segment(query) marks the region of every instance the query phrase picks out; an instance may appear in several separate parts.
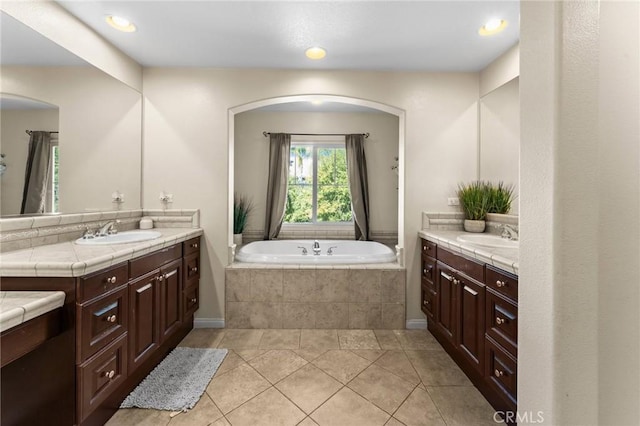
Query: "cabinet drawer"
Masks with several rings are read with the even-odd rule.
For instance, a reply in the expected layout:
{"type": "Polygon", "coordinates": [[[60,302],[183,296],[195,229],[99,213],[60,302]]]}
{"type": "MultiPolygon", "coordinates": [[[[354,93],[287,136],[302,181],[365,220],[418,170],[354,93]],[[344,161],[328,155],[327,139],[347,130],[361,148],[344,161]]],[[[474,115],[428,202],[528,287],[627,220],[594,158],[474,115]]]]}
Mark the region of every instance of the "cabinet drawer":
{"type": "Polygon", "coordinates": [[[77,370],[78,392],[79,397],[78,410],[78,418],[80,423],[106,399],[127,377],[127,339],[125,334],[108,346],[85,363],[79,366],[77,370]]]}
{"type": "Polygon", "coordinates": [[[422,270],[421,274],[423,280],[427,280],[433,285],[434,280],[435,276],[435,266],[436,262],[435,259],[430,258],[423,255],[422,260],[422,270]]]}
{"type": "Polygon", "coordinates": [[[79,362],[81,362],[94,354],[121,335],[126,332],[128,324],[128,287],[125,283],[125,285],[91,302],[79,306],[78,313],[79,316],[77,334],[79,337],[80,346],[77,356],[79,362]]]}
{"type": "Polygon", "coordinates": [[[171,261],[182,257],[182,243],[176,244],[157,251],[153,253],[134,260],[130,261],[130,278],[136,278],[159,267],[160,266],[171,261]]]}
{"type": "Polygon", "coordinates": [[[437,259],[442,262],[455,269],[480,282],[484,282],[484,263],[480,263],[472,259],[456,254],[441,247],[438,247],[437,252],[437,259]]]}
{"type": "Polygon", "coordinates": [[[186,256],[193,253],[199,253],[200,251],[200,237],[198,237],[185,241],[184,242],[184,255],[186,256]]]}
{"type": "Polygon", "coordinates": [[[184,290],[183,295],[183,321],[187,321],[199,308],[199,286],[195,285],[188,288],[184,290]]]}
{"type": "Polygon", "coordinates": [[[200,257],[199,253],[195,253],[188,256],[183,259],[184,269],[184,281],[185,289],[190,283],[190,281],[199,280],[200,276],[200,257]]]}
{"type": "Polygon", "coordinates": [[[517,361],[495,342],[491,338],[487,337],[485,342],[486,356],[486,360],[485,377],[493,388],[504,397],[505,401],[510,403],[512,411],[516,409],[517,401],[517,361]]]}
{"type": "Polygon", "coordinates": [[[517,357],[517,346],[518,310],[516,305],[489,289],[486,294],[486,331],[489,336],[499,343],[513,355],[517,357]]]}
{"type": "Polygon", "coordinates": [[[128,282],[128,267],[127,262],[100,272],[82,277],[78,281],[77,298],[79,303],[85,302],[110,291],[128,282]]]}
{"type": "Polygon", "coordinates": [[[498,293],[512,299],[516,304],[518,299],[518,277],[514,275],[498,269],[490,265],[487,265],[486,272],[486,284],[498,293]]]}
{"type": "Polygon", "coordinates": [[[421,287],[421,301],[422,299],[421,307],[422,311],[431,319],[434,318],[435,313],[436,301],[436,294],[432,289],[428,287],[423,284],[421,287]]]}
{"type": "Polygon", "coordinates": [[[438,246],[434,243],[430,241],[423,239],[422,240],[422,254],[435,258],[436,256],[436,248],[438,246]]]}

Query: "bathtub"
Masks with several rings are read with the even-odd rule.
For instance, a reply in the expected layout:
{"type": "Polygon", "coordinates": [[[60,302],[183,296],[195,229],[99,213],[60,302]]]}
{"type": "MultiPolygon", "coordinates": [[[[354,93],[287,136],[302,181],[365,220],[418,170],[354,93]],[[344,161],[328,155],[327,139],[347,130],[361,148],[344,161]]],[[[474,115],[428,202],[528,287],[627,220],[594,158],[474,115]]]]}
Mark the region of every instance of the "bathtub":
{"type": "Polygon", "coordinates": [[[313,249],[314,240],[274,240],[270,241],[256,241],[241,247],[235,256],[235,261],[242,262],[277,264],[357,264],[390,263],[397,261],[395,252],[385,245],[376,242],[368,241],[333,240],[318,240],[320,248],[320,255],[315,255],[313,249]],[[330,248],[331,254],[328,254],[330,248]],[[306,254],[302,254],[306,250],[306,254]]]}

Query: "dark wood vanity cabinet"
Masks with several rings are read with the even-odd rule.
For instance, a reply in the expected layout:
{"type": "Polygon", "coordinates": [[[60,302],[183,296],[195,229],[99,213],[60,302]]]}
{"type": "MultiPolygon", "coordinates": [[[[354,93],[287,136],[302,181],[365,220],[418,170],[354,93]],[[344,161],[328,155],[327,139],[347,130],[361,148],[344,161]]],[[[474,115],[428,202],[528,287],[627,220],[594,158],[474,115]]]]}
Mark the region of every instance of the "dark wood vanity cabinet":
{"type": "MultiPolygon", "coordinates": [[[[198,292],[200,273],[200,237],[191,239],[91,274],[76,278],[19,278],[3,279],[3,290],[64,290],[67,294],[64,308],[61,312],[70,337],[68,346],[75,346],[75,355],[71,361],[71,371],[75,360],[75,411],[70,403],[66,412],[56,413],[60,421],[32,422],[30,417],[21,416],[32,424],[57,424],[102,425],[114,414],[122,401],[137,385],[184,337],[193,327],[193,315],[198,307],[198,292]]],[[[6,424],[26,424],[22,420],[6,424]]],[[[70,375],[68,389],[74,380],[70,375]]],[[[17,402],[14,410],[22,410],[17,402]]]]}
{"type": "Polygon", "coordinates": [[[421,284],[422,308],[427,317],[428,329],[436,338],[497,411],[515,411],[517,406],[516,390],[517,386],[517,276],[450,251],[426,240],[422,240],[421,284]]]}

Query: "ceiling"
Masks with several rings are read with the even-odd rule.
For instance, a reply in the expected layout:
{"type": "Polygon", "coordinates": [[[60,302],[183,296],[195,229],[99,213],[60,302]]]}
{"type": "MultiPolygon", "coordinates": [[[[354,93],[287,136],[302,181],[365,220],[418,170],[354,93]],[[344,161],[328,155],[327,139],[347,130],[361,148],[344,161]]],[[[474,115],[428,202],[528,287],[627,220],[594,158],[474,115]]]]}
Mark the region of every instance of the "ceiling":
{"type": "Polygon", "coordinates": [[[315,69],[472,72],[481,70],[519,40],[519,4],[518,0],[490,1],[317,1],[206,1],[96,1],[58,0],[59,4],[143,66],[172,67],[197,67],[299,69],[315,69]],[[126,17],[137,25],[137,33],[123,33],[110,28],[104,20],[110,13],[126,17]],[[478,35],[478,28],[491,18],[507,19],[509,26],[501,33],[486,37],[478,35]],[[326,59],[312,62],[304,56],[304,50],[312,46],[321,46],[327,50],[326,59]]]}

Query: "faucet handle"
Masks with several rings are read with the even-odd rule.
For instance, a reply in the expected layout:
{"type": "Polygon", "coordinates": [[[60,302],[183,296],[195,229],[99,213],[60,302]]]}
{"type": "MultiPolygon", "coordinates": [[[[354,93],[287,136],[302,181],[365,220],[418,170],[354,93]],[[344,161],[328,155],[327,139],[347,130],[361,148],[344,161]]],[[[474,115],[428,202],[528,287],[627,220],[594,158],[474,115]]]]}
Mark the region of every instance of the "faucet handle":
{"type": "Polygon", "coordinates": [[[331,255],[333,254],[333,250],[334,248],[338,248],[338,246],[333,246],[329,247],[327,251],[327,255],[331,255]]]}
{"type": "Polygon", "coordinates": [[[87,226],[82,236],[83,239],[92,239],[95,237],[95,233],[87,226]]]}

